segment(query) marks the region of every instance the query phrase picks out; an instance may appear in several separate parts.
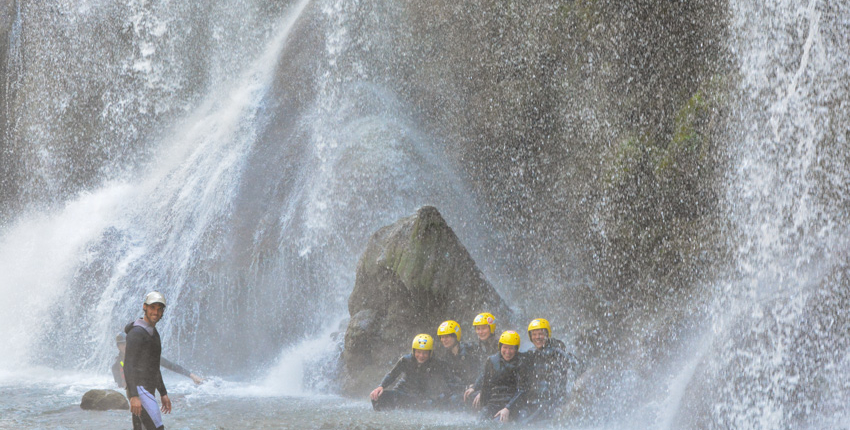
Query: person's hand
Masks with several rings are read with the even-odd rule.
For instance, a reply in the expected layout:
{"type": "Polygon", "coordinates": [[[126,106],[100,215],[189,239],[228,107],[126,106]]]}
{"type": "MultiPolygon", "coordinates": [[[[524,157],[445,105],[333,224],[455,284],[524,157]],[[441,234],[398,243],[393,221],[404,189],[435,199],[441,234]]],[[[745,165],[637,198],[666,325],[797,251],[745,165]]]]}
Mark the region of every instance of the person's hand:
{"type": "Polygon", "coordinates": [[[161,398],[162,407],[161,405],[161,411],[166,414],[170,413],[172,408],[171,402],[168,396],[166,395],[162,395],[161,398]]]}
{"type": "Polygon", "coordinates": [[[379,386],[370,393],[370,397],[372,401],[377,401],[378,399],[382,394],[384,389],[382,389],[384,388],[379,386]]]}
{"type": "Polygon", "coordinates": [[[466,403],[468,399],[469,396],[474,392],[474,388],[470,387],[471,388],[468,388],[464,391],[463,398],[464,403],[466,403]]]}
{"type": "Polygon", "coordinates": [[[473,402],[473,406],[474,408],[478,408],[480,407],[481,393],[480,393],[474,398],[473,402]]]}
{"type": "Polygon", "coordinates": [[[130,410],[133,415],[140,416],[142,408],[141,402],[139,397],[138,396],[134,396],[129,398],[130,404],[130,410]]]}
{"type": "Polygon", "coordinates": [[[503,408],[494,415],[494,418],[498,418],[500,422],[507,422],[509,419],[510,414],[510,410],[506,408],[503,408]]]}
{"type": "Polygon", "coordinates": [[[190,373],[190,377],[196,385],[199,385],[203,383],[204,382],[204,378],[201,377],[192,373],[191,375],[190,373]]]}

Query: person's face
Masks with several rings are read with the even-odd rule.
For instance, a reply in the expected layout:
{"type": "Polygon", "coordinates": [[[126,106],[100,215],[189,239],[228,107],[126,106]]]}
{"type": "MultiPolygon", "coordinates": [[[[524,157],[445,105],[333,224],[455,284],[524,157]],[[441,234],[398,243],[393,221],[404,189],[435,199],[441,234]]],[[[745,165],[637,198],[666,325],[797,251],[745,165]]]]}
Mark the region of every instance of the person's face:
{"type": "Polygon", "coordinates": [[[123,354],[126,352],[126,343],[118,343],[117,346],[120,353],[123,354]]]}
{"type": "Polygon", "coordinates": [[[476,334],[481,341],[486,340],[491,335],[489,325],[480,325],[474,327],[475,329],[476,334]]]}
{"type": "Polygon", "coordinates": [[[504,360],[508,361],[512,360],[515,356],[517,352],[517,346],[512,345],[500,344],[500,351],[501,355],[504,360]]]}
{"type": "Polygon", "coordinates": [[[162,318],[164,311],[164,306],[160,303],[154,303],[150,305],[144,303],[143,308],[145,314],[145,318],[149,324],[154,325],[162,318]]]}
{"type": "Polygon", "coordinates": [[[531,340],[534,346],[539,349],[544,347],[548,339],[548,331],[545,329],[536,329],[531,331],[531,340]]]}
{"type": "Polygon", "coordinates": [[[431,352],[432,351],[424,350],[420,350],[416,349],[418,350],[414,350],[414,356],[416,360],[419,364],[421,364],[425,362],[430,358],[431,352]]]}
{"type": "Polygon", "coordinates": [[[457,344],[457,340],[454,334],[450,335],[442,335],[440,336],[440,340],[442,344],[445,348],[449,349],[453,347],[457,344]]]}

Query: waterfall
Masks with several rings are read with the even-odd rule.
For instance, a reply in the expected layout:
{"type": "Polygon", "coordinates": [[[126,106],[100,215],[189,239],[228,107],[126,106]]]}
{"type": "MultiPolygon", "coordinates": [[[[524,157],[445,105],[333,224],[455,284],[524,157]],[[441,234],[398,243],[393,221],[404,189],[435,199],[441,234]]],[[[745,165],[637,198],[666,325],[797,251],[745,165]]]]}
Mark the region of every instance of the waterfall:
{"type": "Polygon", "coordinates": [[[728,235],[737,262],[727,280],[718,282],[712,349],[703,357],[703,365],[693,385],[691,417],[680,417],[682,423],[696,423],[693,428],[819,428],[846,425],[846,402],[850,380],[847,376],[848,354],[848,251],[847,230],[850,178],[848,151],[848,68],[850,43],[847,6],[828,2],[780,1],[759,5],[733,1],[730,5],[733,18],[731,48],[740,68],[740,94],[735,107],[729,141],[733,169],[728,173],[727,212],[736,229],[728,235]]]}
{"type": "MultiPolygon", "coordinates": [[[[407,113],[410,109],[390,91],[336,64],[347,48],[344,3],[320,5],[301,0],[279,11],[281,18],[261,28],[212,23],[216,16],[243,10],[241,1],[192,6],[131,2],[121,7],[105,2],[23,7],[24,21],[59,20],[65,27],[107,29],[129,45],[119,62],[105,58],[116,53],[82,43],[90,34],[57,41],[54,35],[43,36],[51,43],[69,43],[80,53],[51,79],[41,74],[13,84],[41,78],[48,89],[27,88],[24,106],[18,109],[10,141],[20,143],[20,158],[41,169],[21,171],[21,210],[2,236],[3,263],[9,274],[1,289],[11,292],[22,313],[4,316],[4,329],[14,341],[8,365],[26,363],[89,369],[104,368],[114,354],[114,334],[140,313],[140,300],[148,290],[160,290],[169,299],[167,314],[160,326],[167,356],[223,374],[252,374],[276,359],[281,348],[325,331],[345,313],[345,301],[354,281],[355,263],[370,234],[425,204],[443,205],[445,216],[466,228],[472,241],[478,236],[472,202],[453,166],[407,113]],[[64,103],[63,110],[76,114],[84,110],[73,101],[82,96],[100,99],[88,117],[63,118],[42,104],[64,103]],[[92,129],[72,137],[88,150],[95,148],[102,158],[65,146],[70,132],[50,125],[54,122],[72,125],[85,124],[92,129]],[[106,76],[86,76],[85,61],[96,62],[106,76]],[[79,87],[73,91],[53,93],[65,79],[79,87]],[[126,93],[113,93],[112,85],[130,87],[126,93]],[[194,23],[184,29],[176,16],[194,23]],[[264,47],[240,46],[239,39],[264,47]],[[197,49],[209,50],[209,56],[197,56],[197,49]],[[67,351],[59,357],[49,351],[67,351]]],[[[61,52],[45,50],[40,65],[68,62],[61,52]]],[[[261,11],[271,7],[259,1],[248,10],[250,19],[263,23],[261,11]]],[[[24,44],[25,54],[37,49],[24,44]]]]}
{"type": "Polygon", "coordinates": [[[372,233],[427,204],[437,206],[495,288],[521,311],[551,315],[558,335],[584,351],[594,366],[573,412],[593,425],[643,424],[652,428],[807,428],[846,426],[850,384],[848,262],[850,46],[850,7],[833,1],[776,0],[757,5],[744,2],[590,2],[437,4],[356,0],[224,0],[193,2],[137,0],[9,1],[0,161],[0,291],[11,311],[0,313],[0,333],[7,342],[0,366],[7,373],[36,366],[104,373],[115,352],[114,334],[139,314],[146,291],[163,291],[169,303],[160,326],[166,357],[211,374],[252,381],[268,376],[257,392],[268,396],[305,394],[297,380],[321,380],[304,364],[314,356],[339,352],[328,340],[344,320],[358,259],[372,233]],[[725,100],[722,136],[709,135],[696,118],[707,94],[725,100]],[[717,184],[711,175],[680,172],[725,156],[717,184]],[[730,92],[705,90],[715,74],[730,92]],[[721,26],[721,44],[701,38],[721,26]],[[719,233],[704,227],[721,217],[719,233]],[[641,20],[666,19],[654,28],[641,20]],[[691,164],[676,165],[683,153],[691,164]]]}

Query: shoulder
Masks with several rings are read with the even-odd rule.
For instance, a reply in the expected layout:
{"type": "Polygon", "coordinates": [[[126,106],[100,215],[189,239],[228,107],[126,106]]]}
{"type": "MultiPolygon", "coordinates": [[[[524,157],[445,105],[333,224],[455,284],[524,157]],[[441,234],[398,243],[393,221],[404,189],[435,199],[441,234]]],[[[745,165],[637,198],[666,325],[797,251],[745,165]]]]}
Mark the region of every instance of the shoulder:
{"type": "Polygon", "coordinates": [[[146,339],[150,337],[148,333],[144,328],[137,326],[133,326],[126,331],[127,335],[127,342],[131,342],[133,340],[142,340],[146,339]]]}
{"type": "Polygon", "coordinates": [[[478,345],[477,344],[465,343],[460,343],[459,352],[460,355],[465,355],[470,354],[477,350],[478,349],[478,345]]]}

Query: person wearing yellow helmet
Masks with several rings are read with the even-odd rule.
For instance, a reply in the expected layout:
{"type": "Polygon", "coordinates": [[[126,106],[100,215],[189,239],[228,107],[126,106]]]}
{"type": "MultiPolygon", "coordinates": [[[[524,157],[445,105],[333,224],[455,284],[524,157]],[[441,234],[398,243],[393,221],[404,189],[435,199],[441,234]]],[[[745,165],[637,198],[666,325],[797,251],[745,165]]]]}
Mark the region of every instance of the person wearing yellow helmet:
{"type": "MultiPolygon", "coordinates": [[[[488,357],[499,352],[499,345],[498,336],[495,334],[496,324],[495,316],[487,311],[476,315],[472,324],[479,342],[474,349],[475,374],[479,375],[488,357]]],[[[464,403],[470,402],[477,396],[478,392],[473,389],[472,394],[467,394],[467,391],[474,386],[474,383],[467,386],[464,395],[464,403]]]]}
{"type": "Polygon", "coordinates": [[[530,323],[527,330],[529,338],[536,349],[539,350],[549,346],[562,349],[565,349],[565,344],[561,341],[551,337],[551,326],[548,320],[541,318],[535,318],[530,323]]]}
{"type": "Polygon", "coordinates": [[[548,419],[552,417],[559,406],[566,402],[571,383],[577,376],[581,366],[575,356],[567,352],[564,343],[551,337],[551,326],[548,320],[541,318],[534,318],[528,326],[528,335],[535,348],[527,352],[528,372],[529,379],[528,406],[525,412],[528,416],[524,419],[525,423],[548,419]]]}
{"type": "Polygon", "coordinates": [[[481,391],[474,397],[473,404],[474,408],[483,408],[479,417],[483,420],[496,420],[503,422],[515,419],[520,408],[524,403],[527,390],[526,386],[525,367],[524,359],[519,352],[520,342],[520,335],[515,331],[510,330],[502,333],[499,339],[499,353],[488,357],[483,370],[474,387],[469,388],[464,394],[466,398],[476,391],[481,391]]]}
{"type": "MultiPolygon", "coordinates": [[[[439,387],[440,378],[449,383],[456,383],[455,378],[441,361],[433,357],[434,340],[430,335],[422,333],[415,336],[412,343],[412,352],[401,357],[392,369],[385,376],[378,387],[369,394],[374,410],[378,411],[387,409],[404,408],[425,408],[433,406],[437,400],[431,397],[434,388],[439,387]]],[[[444,397],[449,394],[444,392],[439,395],[444,397]]]]}
{"type": "Polygon", "coordinates": [[[477,315],[473,320],[473,324],[478,340],[478,348],[485,357],[499,352],[498,349],[498,339],[495,334],[496,324],[495,316],[488,312],[484,312],[477,315]]]}
{"type": "Polygon", "coordinates": [[[451,371],[455,374],[462,385],[452,388],[459,395],[461,395],[465,386],[472,383],[477,375],[478,369],[477,359],[474,348],[469,344],[460,342],[462,330],[459,324],[453,320],[447,320],[440,324],[437,331],[442,346],[439,350],[438,357],[445,362],[451,371]]]}

